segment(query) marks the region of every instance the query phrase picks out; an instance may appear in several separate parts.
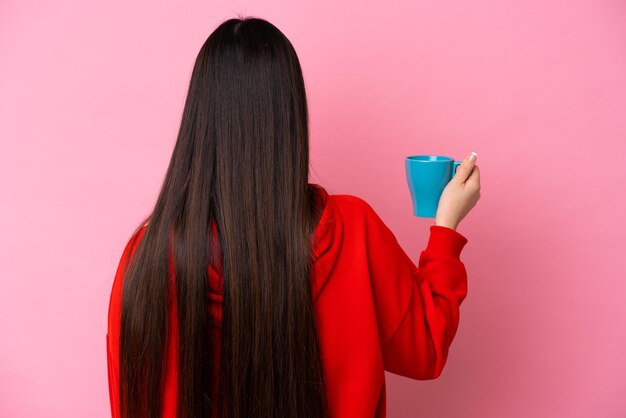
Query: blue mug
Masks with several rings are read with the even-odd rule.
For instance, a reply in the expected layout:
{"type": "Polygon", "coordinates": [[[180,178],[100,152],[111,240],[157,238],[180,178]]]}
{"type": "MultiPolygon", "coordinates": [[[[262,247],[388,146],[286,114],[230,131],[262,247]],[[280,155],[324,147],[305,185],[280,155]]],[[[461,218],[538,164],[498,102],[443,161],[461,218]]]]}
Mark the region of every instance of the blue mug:
{"type": "Polygon", "coordinates": [[[446,156],[426,155],[415,155],[406,157],[405,162],[406,174],[407,182],[409,187],[413,205],[413,212],[414,216],[426,218],[432,218],[436,217],[437,210],[440,197],[445,187],[455,174],[457,168],[462,162],[446,156]]]}

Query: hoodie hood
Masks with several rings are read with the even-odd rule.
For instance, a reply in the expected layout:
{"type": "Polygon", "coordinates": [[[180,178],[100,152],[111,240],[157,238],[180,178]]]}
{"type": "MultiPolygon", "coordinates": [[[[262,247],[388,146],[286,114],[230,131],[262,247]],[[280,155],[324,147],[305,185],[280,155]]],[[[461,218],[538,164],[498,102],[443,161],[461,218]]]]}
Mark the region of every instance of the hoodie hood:
{"type": "MultiPolygon", "coordinates": [[[[324,188],[317,184],[310,183],[316,191],[324,206],[323,211],[315,231],[314,252],[314,260],[311,273],[312,296],[314,301],[323,289],[331,274],[340,251],[343,227],[334,196],[328,194],[324,188]]],[[[222,271],[220,267],[210,264],[208,277],[209,285],[208,295],[210,314],[214,324],[221,327],[222,321],[223,285],[222,271]]],[[[212,233],[216,233],[215,226],[212,233]]]]}

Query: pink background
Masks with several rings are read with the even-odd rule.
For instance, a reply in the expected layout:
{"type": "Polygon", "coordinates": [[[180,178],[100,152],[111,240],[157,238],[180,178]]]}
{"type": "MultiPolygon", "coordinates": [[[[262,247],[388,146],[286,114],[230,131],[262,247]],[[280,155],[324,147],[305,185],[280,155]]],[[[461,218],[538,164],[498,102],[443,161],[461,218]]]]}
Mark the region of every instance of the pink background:
{"type": "Polygon", "coordinates": [[[107,417],[109,409],[105,348],[106,314],[114,271],[129,234],[153,206],[176,136],[193,61],[204,40],[221,21],[241,13],[269,19],[291,39],[301,59],[309,97],[311,122],[312,178],[333,193],[357,194],[371,203],[416,262],[432,220],[412,217],[403,166],[405,155],[432,153],[460,158],[476,150],[482,178],[481,201],[457,229],[470,240],[462,255],[469,273],[469,295],[462,307],[461,325],[442,376],[435,381],[414,381],[387,373],[389,417],[569,417],[626,417],[626,276],[624,267],[626,112],[626,4],[620,1],[576,0],[461,1],[335,2],[191,2],[137,1],[91,2],[4,0],[0,6],[0,284],[0,417],[107,417]]]}

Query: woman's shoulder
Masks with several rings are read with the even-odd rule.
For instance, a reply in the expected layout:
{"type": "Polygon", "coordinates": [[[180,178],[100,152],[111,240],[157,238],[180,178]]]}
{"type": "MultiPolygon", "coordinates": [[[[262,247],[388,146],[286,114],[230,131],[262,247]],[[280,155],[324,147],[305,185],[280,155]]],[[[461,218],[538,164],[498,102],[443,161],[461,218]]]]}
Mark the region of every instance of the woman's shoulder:
{"type": "Polygon", "coordinates": [[[317,190],[318,193],[324,203],[325,212],[339,208],[343,214],[355,214],[356,212],[369,213],[374,211],[371,205],[366,200],[359,196],[353,194],[343,193],[335,193],[330,189],[319,184],[315,183],[310,183],[310,186],[317,190]]]}
{"type": "Polygon", "coordinates": [[[333,201],[341,210],[346,215],[355,215],[359,214],[368,216],[375,214],[375,210],[368,201],[361,197],[353,194],[341,193],[336,194],[330,194],[329,199],[333,201]]]}

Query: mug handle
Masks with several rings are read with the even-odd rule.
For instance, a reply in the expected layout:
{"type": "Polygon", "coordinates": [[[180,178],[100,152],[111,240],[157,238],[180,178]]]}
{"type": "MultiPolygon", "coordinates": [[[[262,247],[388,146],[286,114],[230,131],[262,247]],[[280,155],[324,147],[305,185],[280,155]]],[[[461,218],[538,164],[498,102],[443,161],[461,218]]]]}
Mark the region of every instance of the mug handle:
{"type": "Polygon", "coordinates": [[[458,166],[462,164],[462,161],[454,161],[453,164],[452,176],[454,177],[456,175],[456,171],[458,167],[458,166]]]}

